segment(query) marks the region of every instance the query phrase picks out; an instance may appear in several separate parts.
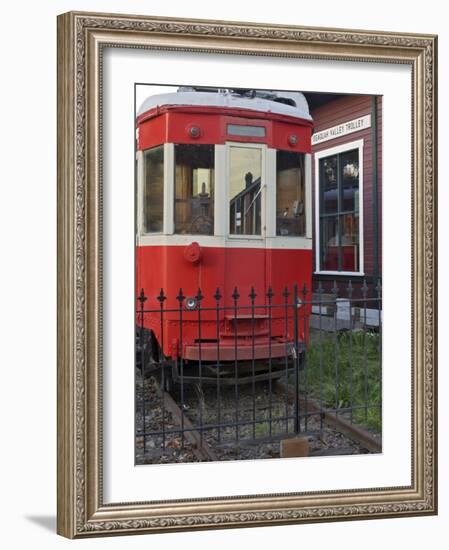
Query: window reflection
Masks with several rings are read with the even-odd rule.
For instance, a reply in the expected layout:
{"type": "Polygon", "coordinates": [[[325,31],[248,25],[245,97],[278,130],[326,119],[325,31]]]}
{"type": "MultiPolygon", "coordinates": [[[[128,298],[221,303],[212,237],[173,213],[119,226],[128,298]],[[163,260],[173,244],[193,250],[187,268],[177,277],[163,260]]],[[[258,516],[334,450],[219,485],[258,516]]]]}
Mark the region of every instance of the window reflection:
{"type": "Polygon", "coordinates": [[[325,270],[338,270],[339,260],[338,216],[330,216],[321,220],[321,229],[320,233],[321,237],[322,267],[325,270]]]}
{"type": "Polygon", "coordinates": [[[175,234],[195,234],[212,235],[214,231],[214,145],[188,145],[180,144],[175,146],[175,234]]]}
{"type": "Polygon", "coordinates": [[[277,151],[277,157],[276,198],[276,234],[283,236],[297,236],[305,234],[305,195],[304,172],[304,155],[298,153],[283,151],[277,151]]]}
{"type": "Polygon", "coordinates": [[[354,150],[343,154],[340,157],[341,181],[342,205],[342,211],[354,211],[358,209],[358,194],[359,182],[358,177],[359,173],[358,156],[358,150],[354,150]]]}
{"type": "Polygon", "coordinates": [[[359,271],[359,219],[357,214],[347,214],[339,217],[335,216],[330,216],[322,219],[321,224],[321,233],[322,269],[332,271],[359,271]]]}
{"type": "Polygon", "coordinates": [[[261,178],[262,152],[260,148],[237,147],[230,147],[230,202],[229,206],[230,212],[230,234],[237,235],[261,235],[261,178]]]}
{"type": "Polygon", "coordinates": [[[327,271],[344,271],[355,272],[360,271],[359,212],[359,152],[357,148],[340,154],[330,156],[320,160],[320,269],[327,271]]]}
{"type": "Polygon", "coordinates": [[[157,147],[144,151],[143,155],[144,169],[144,189],[143,222],[144,230],[146,233],[163,232],[163,206],[164,184],[164,150],[162,145],[157,147]]]}
{"type": "Polygon", "coordinates": [[[338,193],[337,170],[337,155],[320,160],[320,164],[321,172],[320,179],[322,190],[322,198],[321,209],[323,213],[336,213],[338,209],[338,193]]]}

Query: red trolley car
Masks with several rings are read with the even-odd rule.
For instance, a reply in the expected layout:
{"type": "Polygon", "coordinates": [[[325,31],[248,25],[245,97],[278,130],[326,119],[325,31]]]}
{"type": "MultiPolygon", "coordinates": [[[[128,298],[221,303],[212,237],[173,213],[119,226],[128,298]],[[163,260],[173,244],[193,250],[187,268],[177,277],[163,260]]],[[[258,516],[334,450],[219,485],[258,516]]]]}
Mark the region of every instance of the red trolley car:
{"type": "MultiPolygon", "coordinates": [[[[136,286],[138,293],[142,288],[147,298],[143,326],[150,331],[154,344],[165,359],[170,359],[175,371],[180,360],[183,364],[240,362],[282,359],[292,354],[291,345],[296,329],[296,338],[304,342],[307,330],[305,322],[295,323],[292,307],[286,316],[283,306],[286,287],[290,292],[290,305],[293,286],[310,291],[312,274],[311,165],[310,161],[312,122],[305,97],[301,93],[248,90],[184,88],[172,93],[152,96],[142,104],[137,116],[137,207],[136,286]]],[[[295,297],[303,319],[307,316],[307,306],[295,297]]]]}

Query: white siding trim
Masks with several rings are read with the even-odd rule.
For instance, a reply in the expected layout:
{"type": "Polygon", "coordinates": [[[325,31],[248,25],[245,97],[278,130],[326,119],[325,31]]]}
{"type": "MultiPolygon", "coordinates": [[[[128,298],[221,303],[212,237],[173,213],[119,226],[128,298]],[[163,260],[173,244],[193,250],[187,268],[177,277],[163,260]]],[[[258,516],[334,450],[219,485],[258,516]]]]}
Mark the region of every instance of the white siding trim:
{"type": "Polygon", "coordinates": [[[265,238],[266,216],[266,194],[265,190],[266,182],[266,152],[267,148],[265,144],[240,142],[226,142],[226,168],[225,172],[226,176],[226,203],[226,234],[228,241],[240,241],[242,240],[261,241],[265,238]],[[243,236],[230,234],[230,217],[229,213],[230,193],[230,147],[249,148],[260,149],[262,154],[261,163],[261,235],[255,235],[251,236],[247,235],[243,236]]]}
{"type": "Polygon", "coordinates": [[[228,212],[227,205],[227,151],[226,145],[215,145],[214,162],[214,235],[218,237],[224,237],[226,234],[227,221],[226,221],[228,212]]]}
{"type": "Polygon", "coordinates": [[[163,227],[164,227],[163,233],[167,235],[172,235],[174,232],[174,192],[175,178],[174,155],[174,143],[165,143],[164,147],[164,221],[163,227]]]}
{"type": "Polygon", "coordinates": [[[303,250],[312,250],[312,240],[304,237],[276,237],[264,239],[229,239],[224,236],[194,235],[176,235],[148,234],[138,236],[138,246],[186,246],[196,241],[201,247],[234,248],[257,248],[303,250]]]}
{"type": "Polygon", "coordinates": [[[319,271],[321,272],[316,271],[313,273],[318,274],[328,275],[343,276],[358,276],[363,277],[365,274],[362,272],[341,271],[334,271],[328,270],[330,271],[319,271]]]}
{"type": "Polygon", "coordinates": [[[364,140],[360,139],[330,148],[314,153],[315,161],[315,216],[316,254],[315,256],[316,264],[315,274],[353,275],[364,275],[364,210],[363,206],[364,182],[364,173],[363,169],[364,159],[363,152],[364,144],[364,140]],[[359,250],[359,272],[327,271],[320,269],[320,231],[319,200],[319,160],[325,157],[341,153],[353,149],[359,149],[359,250]]]}
{"type": "Polygon", "coordinates": [[[144,180],[144,168],[143,151],[139,150],[136,153],[136,170],[137,180],[136,191],[137,195],[136,216],[136,234],[141,236],[144,232],[143,222],[144,204],[144,188],[143,184],[144,180]]]}
{"type": "Polygon", "coordinates": [[[265,228],[266,226],[265,234],[267,239],[272,238],[276,238],[276,190],[277,176],[276,172],[277,150],[272,148],[266,148],[266,168],[265,191],[265,203],[266,219],[265,228]]]}
{"type": "Polygon", "coordinates": [[[305,200],[306,230],[306,238],[312,239],[312,195],[313,191],[312,186],[312,154],[305,154],[304,157],[305,185],[305,191],[306,195],[305,200]]]}

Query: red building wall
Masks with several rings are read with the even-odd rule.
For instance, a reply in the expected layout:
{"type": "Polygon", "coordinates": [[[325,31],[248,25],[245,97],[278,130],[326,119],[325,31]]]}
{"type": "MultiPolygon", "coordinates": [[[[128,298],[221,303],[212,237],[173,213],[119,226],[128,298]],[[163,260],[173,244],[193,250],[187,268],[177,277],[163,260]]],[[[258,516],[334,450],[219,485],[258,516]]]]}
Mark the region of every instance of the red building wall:
{"type": "MultiPolygon", "coordinates": [[[[377,109],[377,197],[378,210],[377,231],[378,252],[376,256],[374,232],[375,230],[373,189],[374,185],[373,154],[373,96],[364,96],[360,95],[340,97],[316,108],[311,111],[314,122],[314,133],[324,130],[366,115],[371,114],[371,127],[322,142],[312,147],[312,154],[363,138],[364,145],[363,152],[363,211],[364,271],[369,283],[376,275],[381,276],[382,262],[381,264],[382,252],[381,240],[382,234],[381,226],[382,212],[381,204],[382,188],[382,99],[380,95],[375,97],[377,109]],[[375,262],[378,267],[376,271],[375,262]]],[[[315,164],[314,155],[312,155],[312,172],[314,192],[313,203],[315,200],[315,164]]],[[[314,246],[317,246],[315,231],[315,202],[313,208],[313,222],[314,246]]],[[[316,271],[315,258],[314,253],[314,268],[316,271]]],[[[341,277],[348,279],[347,275],[341,277]]]]}

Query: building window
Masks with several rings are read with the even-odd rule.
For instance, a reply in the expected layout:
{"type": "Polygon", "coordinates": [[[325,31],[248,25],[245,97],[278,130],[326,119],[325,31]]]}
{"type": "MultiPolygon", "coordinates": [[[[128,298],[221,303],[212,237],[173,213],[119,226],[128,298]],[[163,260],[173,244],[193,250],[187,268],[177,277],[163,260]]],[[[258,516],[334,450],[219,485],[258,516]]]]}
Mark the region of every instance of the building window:
{"type": "Polygon", "coordinates": [[[319,158],[319,271],[327,271],[360,272],[360,229],[359,206],[359,148],[355,148],[346,151],[319,158]]]}
{"type": "Polygon", "coordinates": [[[280,236],[305,236],[305,192],[304,169],[304,155],[299,153],[283,151],[277,151],[276,180],[276,234],[280,236]]]}
{"type": "Polygon", "coordinates": [[[214,145],[191,145],[177,144],[175,148],[175,209],[174,213],[175,233],[180,234],[190,234],[213,235],[214,231],[214,145]]]}
{"type": "Polygon", "coordinates": [[[143,213],[143,228],[145,233],[157,233],[163,231],[163,213],[164,191],[164,149],[162,145],[143,152],[144,174],[144,190],[143,213]]]}
{"type": "Polygon", "coordinates": [[[229,206],[230,226],[230,235],[261,235],[261,196],[262,150],[258,148],[230,146],[230,174],[229,178],[230,200],[229,206]]]}

